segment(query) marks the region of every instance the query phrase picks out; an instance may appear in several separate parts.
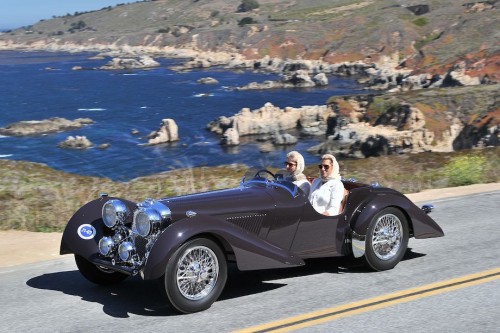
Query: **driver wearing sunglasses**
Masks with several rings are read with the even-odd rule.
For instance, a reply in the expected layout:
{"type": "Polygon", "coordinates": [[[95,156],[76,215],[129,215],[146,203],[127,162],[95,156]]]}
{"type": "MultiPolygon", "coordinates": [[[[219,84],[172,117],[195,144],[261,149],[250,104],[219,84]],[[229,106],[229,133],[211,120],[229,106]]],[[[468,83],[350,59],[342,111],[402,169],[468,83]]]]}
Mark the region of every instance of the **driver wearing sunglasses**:
{"type": "Polygon", "coordinates": [[[318,166],[319,170],[319,177],[314,180],[311,186],[309,198],[312,206],[321,214],[328,216],[338,215],[343,197],[344,197],[344,188],[339,171],[339,166],[334,156],[330,154],[326,154],[321,157],[321,161],[318,166]]]}

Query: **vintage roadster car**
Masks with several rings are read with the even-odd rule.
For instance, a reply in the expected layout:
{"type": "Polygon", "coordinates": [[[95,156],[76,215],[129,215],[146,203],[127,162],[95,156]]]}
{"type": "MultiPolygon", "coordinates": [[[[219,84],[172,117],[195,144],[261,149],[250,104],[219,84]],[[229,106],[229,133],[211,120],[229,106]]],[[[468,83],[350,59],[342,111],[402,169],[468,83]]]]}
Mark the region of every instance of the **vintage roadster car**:
{"type": "Polygon", "coordinates": [[[348,256],[355,258],[363,257],[368,266],[377,271],[391,269],[401,260],[406,251],[409,237],[426,238],[444,236],[443,230],[429,217],[430,205],[419,208],[402,194],[392,189],[343,180],[347,195],[341,212],[336,216],[324,216],[315,211],[302,191],[279,173],[274,174],[265,169],[249,171],[238,187],[156,200],[150,199],[137,203],[123,199],[110,197],[105,194],[81,207],[68,222],[62,237],[60,254],[74,253],[77,268],[86,279],[101,285],[117,283],[130,276],[139,274],[144,280],[161,279],[168,303],[180,312],[189,313],[207,309],[217,300],[226,283],[228,262],[235,262],[239,270],[253,270],[300,266],[309,258],[348,256]]]}

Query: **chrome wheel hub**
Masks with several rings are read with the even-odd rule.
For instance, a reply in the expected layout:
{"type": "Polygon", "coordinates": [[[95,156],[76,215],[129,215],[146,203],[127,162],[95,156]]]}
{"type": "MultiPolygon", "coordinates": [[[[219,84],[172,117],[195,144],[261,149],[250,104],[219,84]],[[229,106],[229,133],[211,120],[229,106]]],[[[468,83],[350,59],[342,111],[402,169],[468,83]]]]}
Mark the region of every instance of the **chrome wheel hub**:
{"type": "Polygon", "coordinates": [[[216,284],[219,272],[219,266],[216,254],[210,248],[203,246],[198,246],[196,247],[187,249],[180,258],[177,264],[177,285],[178,289],[183,296],[190,300],[198,300],[203,298],[210,294],[216,284]]]}
{"type": "Polygon", "coordinates": [[[372,239],[372,247],[375,254],[380,260],[391,260],[398,252],[401,245],[403,229],[400,219],[395,215],[391,214],[387,214],[380,217],[377,221],[374,228],[372,239]]]}

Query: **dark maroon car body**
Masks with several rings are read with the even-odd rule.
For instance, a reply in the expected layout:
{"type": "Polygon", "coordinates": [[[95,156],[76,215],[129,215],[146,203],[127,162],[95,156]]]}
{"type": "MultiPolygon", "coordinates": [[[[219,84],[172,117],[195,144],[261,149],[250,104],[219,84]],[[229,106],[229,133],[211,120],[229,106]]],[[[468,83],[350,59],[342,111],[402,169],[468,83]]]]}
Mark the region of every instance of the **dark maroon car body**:
{"type": "Polygon", "coordinates": [[[344,186],[348,191],[343,210],[338,216],[324,216],[315,211],[302,191],[292,183],[261,169],[250,177],[244,178],[239,187],[137,203],[104,195],[80,208],[69,221],[62,238],[60,254],[74,253],[80,272],[90,281],[101,284],[116,283],[128,276],[140,274],[143,279],[163,279],[168,301],[179,311],[188,313],[206,309],[218,298],[226,280],[226,262],[235,262],[240,270],[268,269],[305,265],[304,259],[337,256],[365,257],[369,266],[375,270],[391,269],[400,261],[406,250],[409,237],[427,238],[444,236],[443,231],[424,209],[418,207],[402,194],[392,189],[368,185],[352,181],[344,181],[344,186]],[[109,227],[102,221],[105,209],[113,223],[116,216],[116,225],[109,227]],[[209,265],[201,259],[192,259],[195,254],[208,257],[209,265]],[[140,217],[137,211],[149,212],[140,217]],[[181,279],[190,282],[183,287],[181,279]]]}

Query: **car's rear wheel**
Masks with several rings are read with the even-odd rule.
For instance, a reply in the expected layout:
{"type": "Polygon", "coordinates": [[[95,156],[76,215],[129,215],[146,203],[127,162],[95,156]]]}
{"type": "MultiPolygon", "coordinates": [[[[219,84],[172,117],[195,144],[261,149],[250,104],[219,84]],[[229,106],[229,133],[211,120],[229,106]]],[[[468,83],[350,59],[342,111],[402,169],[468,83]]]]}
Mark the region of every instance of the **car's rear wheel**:
{"type": "Polygon", "coordinates": [[[210,307],[219,297],[223,289],[227,279],[227,264],[223,252],[215,242],[206,238],[198,238],[189,241],[182,245],[173,255],[169,261],[166,268],[163,285],[170,304],[179,311],[185,313],[191,313],[201,311],[210,307]]]}
{"type": "Polygon", "coordinates": [[[113,271],[104,267],[98,266],[92,263],[86,259],[79,255],[75,254],[75,261],[78,268],[81,274],[88,280],[96,284],[103,285],[107,285],[116,284],[121,282],[129,276],[129,275],[122,273],[113,271]]]}
{"type": "Polygon", "coordinates": [[[407,249],[409,234],[409,229],[407,220],[403,213],[398,208],[389,207],[381,211],[372,218],[367,231],[366,244],[365,260],[370,267],[377,271],[381,271],[391,269],[396,266],[403,257],[407,249]]]}

